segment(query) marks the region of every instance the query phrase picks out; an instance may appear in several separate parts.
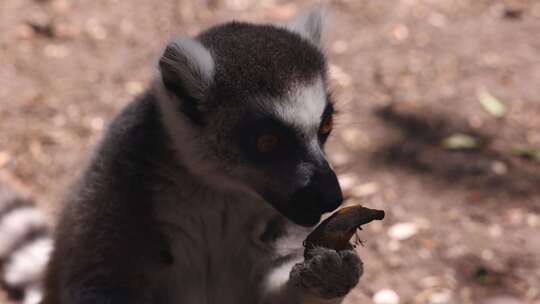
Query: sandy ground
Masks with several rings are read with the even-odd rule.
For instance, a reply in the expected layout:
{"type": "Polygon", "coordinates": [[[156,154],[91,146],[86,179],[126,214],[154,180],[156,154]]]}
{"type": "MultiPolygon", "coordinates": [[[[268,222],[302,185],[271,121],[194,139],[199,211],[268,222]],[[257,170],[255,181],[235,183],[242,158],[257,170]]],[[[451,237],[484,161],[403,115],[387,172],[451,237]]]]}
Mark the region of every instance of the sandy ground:
{"type": "MultiPolygon", "coordinates": [[[[359,252],[366,264],[366,272],[359,286],[347,299],[347,304],[381,302],[381,295],[399,296],[400,303],[488,303],[493,304],[540,303],[540,153],[533,149],[540,147],[540,1],[456,0],[332,0],[333,26],[327,45],[334,94],[341,112],[337,131],[331,140],[329,153],[340,174],[340,180],[351,202],[386,210],[389,217],[382,223],[371,224],[361,235],[367,240],[359,252]],[[443,144],[457,134],[469,136],[455,144],[443,144]]],[[[157,56],[165,42],[178,33],[192,34],[207,26],[234,18],[249,21],[282,22],[312,4],[308,1],[248,0],[77,1],[63,0],[0,0],[0,170],[14,176],[37,196],[42,207],[53,215],[58,210],[60,197],[83,164],[108,123],[118,110],[144,89],[153,74],[157,56]]]]}

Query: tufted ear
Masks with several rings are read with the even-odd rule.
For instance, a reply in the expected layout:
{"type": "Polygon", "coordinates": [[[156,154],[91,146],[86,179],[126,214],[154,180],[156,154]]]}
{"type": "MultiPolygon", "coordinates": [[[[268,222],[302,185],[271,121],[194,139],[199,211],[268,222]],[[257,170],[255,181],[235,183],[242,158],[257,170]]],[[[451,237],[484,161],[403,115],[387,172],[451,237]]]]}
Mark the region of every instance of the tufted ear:
{"type": "Polygon", "coordinates": [[[316,6],[308,11],[290,20],[286,26],[290,30],[299,34],[306,39],[313,43],[317,47],[321,48],[323,43],[323,32],[325,25],[327,12],[325,8],[321,6],[316,6]]]}
{"type": "Polygon", "coordinates": [[[201,117],[201,113],[205,108],[205,100],[213,77],[214,69],[214,61],[209,51],[199,42],[193,39],[186,37],[181,37],[168,44],[163,53],[159,61],[159,68],[164,85],[166,89],[178,97],[181,101],[180,109],[196,122],[200,122],[201,117]]]}

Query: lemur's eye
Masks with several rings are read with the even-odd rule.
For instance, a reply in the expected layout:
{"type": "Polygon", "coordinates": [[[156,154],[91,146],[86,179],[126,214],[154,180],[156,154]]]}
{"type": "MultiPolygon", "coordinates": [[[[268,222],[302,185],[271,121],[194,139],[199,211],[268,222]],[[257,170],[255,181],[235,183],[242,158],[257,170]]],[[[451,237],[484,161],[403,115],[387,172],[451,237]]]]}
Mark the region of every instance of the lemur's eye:
{"type": "Polygon", "coordinates": [[[259,136],[256,142],[257,151],[260,153],[267,153],[271,152],[276,149],[280,142],[280,140],[278,136],[271,134],[266,134],[259,136]]]}
{"type": "Polygon", "coordinates": [[[333,127],[333,115],[329,115],[322,123],[319,129],[319,133],[322,135],[326,135],[330,133],[332,131],[333,127]]]}

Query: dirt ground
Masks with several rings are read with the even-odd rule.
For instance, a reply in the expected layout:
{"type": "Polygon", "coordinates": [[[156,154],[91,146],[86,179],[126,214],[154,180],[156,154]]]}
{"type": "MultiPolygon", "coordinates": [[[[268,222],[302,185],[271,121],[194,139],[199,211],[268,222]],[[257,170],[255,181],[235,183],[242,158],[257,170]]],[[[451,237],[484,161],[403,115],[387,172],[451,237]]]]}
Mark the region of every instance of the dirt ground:
{"type": "MultiPolygon", "coordinates": [[[[331,140],[329,152],[350,202],[387,210],[388,217],[384,222],[369,225],[361,235],[366,245],[358,249],[365,263],[365,274],[356,290],[347,298],[347,303],[397,303],[396,294],[400,303],[486,303],[491,304],[540,303],[540,151],[540,115],[540,1],[456,0],[332,0],[333,22],[327,45],[332,83],[340,114],[337,131],[331,140]],[[458,145],[447,143],[457,135],[458,145]]],[[[53,215],[59,207],[59,199],[84,162],[109,121],[132,97],[141,92],[152,76],[157,57],[163,44],[177,33],[192,34],[207,26],[234,18],[249,21],[281,22],[312,5],[314,1],[246,0],[77,1],[63,0],[0,0],[0,170],[9,173],[31,190],[43,208],[53,215]]]]}

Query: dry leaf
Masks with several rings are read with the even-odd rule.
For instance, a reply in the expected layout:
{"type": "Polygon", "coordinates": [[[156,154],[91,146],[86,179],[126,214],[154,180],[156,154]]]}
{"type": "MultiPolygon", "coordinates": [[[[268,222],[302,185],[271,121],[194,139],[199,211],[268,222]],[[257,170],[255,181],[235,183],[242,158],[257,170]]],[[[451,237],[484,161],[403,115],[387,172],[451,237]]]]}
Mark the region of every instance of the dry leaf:
{"type": "Polygon", "coordinates": [[[460,133],[455,133],[444,139],[442,143],[443,147],[450,150],[457,150],[474,149],[479,147],[479,143],[477,139],[469,135],[460,133]]]}
{"type": "Polygon", "coordinates": [[[506,106],[495,97],[485,90],[481,90],[478,94],[478,97],[479,101],[485,110],[490,114],[495,117],[500,118],[504,117],[507,111],[507,110],[506,106]]]}
{"type": "Polygon", "coordinates": [[[515,155],[522,157],[528,158],[532,160],[540,162],[540,149],[534,148],[528,146],[520,145],[514,145],[512,148],[512,153],[515,155]]]}

